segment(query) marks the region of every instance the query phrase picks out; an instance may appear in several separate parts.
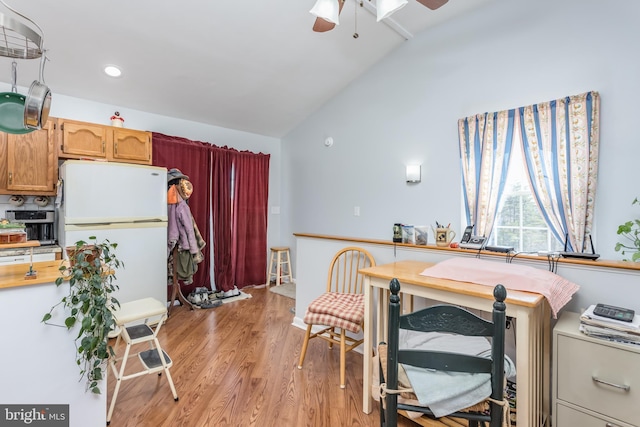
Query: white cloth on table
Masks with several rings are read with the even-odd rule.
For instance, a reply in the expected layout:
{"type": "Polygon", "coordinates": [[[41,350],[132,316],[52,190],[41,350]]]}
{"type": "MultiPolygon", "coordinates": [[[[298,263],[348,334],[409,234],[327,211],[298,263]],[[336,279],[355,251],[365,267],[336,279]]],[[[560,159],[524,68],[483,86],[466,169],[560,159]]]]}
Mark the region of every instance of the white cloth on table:
{"type": "MultiPolygon", "coordinates": [[[[469,373],[436,371],[402,364],[406,372],[412,387],[420,403],[430,408],[436,417],[441,417],[471,406],[482,401],[491,395],[491,381],[490,374],[473,374],[469,373]]],[[[472,337],[434,332],[423,332],[408,330],[400,330],[399,349],[421,349],[475,355],[489,358],[491,354],[491,345],[485,337],[472,337]]],[[[511,377],[515,375],[515,365],[505,354],[505,377],[511,377]]]]}

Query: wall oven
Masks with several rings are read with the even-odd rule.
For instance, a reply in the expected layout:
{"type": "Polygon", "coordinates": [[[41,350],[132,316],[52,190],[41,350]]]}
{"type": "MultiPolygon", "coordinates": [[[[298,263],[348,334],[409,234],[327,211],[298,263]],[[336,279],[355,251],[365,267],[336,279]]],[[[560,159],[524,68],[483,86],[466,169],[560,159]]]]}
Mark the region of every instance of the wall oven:
{"type": "Polygon", "coordinates": [[[5,214],[6,218],[12,222],[17,222],[24,223],[28,240],[39,240],[41,245],[53,245],[57,244],[57,233],[55,221],[55,211],[51,210],[7,210],[5,214]]]}

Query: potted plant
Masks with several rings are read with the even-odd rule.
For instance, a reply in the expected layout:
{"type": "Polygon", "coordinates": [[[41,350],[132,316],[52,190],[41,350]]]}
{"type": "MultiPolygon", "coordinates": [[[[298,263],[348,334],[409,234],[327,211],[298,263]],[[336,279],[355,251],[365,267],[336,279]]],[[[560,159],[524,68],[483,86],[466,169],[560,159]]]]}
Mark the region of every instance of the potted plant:
{"type": "MultiPolygon", "coordinates": [[[[620,251],[622,255],[631,255],[631,261],[637,262],[640,261],[640,219],[637,219],[628,221],[618,227],[617,234],[625,238],[624,242],[617,242],[615,249],[616,251],[620,251]]],[[[640,200],[636,197],[632,203],[632,205],[640,204],[640,200]]],[[[630,260],[625,258],[624,261],[628,261],[630,260]]]]}
{"type": "Polygon", "coordinates": [[[111,356],[115,356],[113,349],[108,344],[108,335],[115,327],[112,310],[119,307],[119,302],[111,294],[119,289],[115,281],[115,269],[125,266],[114,254],[117,244],[106,240],[98,242],[95,236],[90,236],[90,243],[80,240],[72,247],[66,248],[69,255],[69,263],[63,263],[59,269],[62,274],[55,282],[57,287],[68,281],[70,293],[65,296],[44,315],[42,322],[46,324],[64,327],[70,330],[76,326],[80,328],[74,340],[77,348],[76,362],[80,369],[80,377],[87,380],[87,390],[100,395],[99,382],[105,377],[106,361],[111,356]],[[64,326],[50,323],[54,311],[60,304],[65,310],[64,326]]]}

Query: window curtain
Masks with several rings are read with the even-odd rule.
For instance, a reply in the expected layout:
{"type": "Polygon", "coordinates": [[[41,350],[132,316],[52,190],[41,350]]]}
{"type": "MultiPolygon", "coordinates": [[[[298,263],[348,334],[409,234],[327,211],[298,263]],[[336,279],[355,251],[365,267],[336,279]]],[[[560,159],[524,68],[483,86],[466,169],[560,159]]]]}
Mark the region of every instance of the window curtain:
{"type": "Polygon", "coordinates": [[[233,227],[232,263],[235,273],[235,282],[239,289],[246,286],[265,283],[267,255],[268,186],[269,178],[269,155],[244,152],[233,153],[234,165],[233,227]]]}
{"type": "Polygon", "coordinates": [[[475,234],[488,237],[491,233],[506,180],[513,141],[514,121],[516,113],[513,109],[499,112],[479,114],[461,119],[458,123],[463,193],[466,218],[468,225],[475,225],[475,234]]]}
{"type": "Polygon", "coordinates": [[[546,222],[557,239],[564,242],[566,237],[568,250],[581,252],[585,249],[586,237],[592,233],[598,163],[599,139],[599,95],[596,91],[582,94],[519,108],[520,125],[522,136],[524,157],[529,178],[536,200],[546,222]]]}
{"type": "Polygon", "coordinates": [[[216,288],[223,291],[228,291],[234,288],[234,276],[232,258],[231,190],[232,156],[232,151],[224,148],[211,147],[212,159],[212,174],[213,201],[212,214],[213,221],[214,280],[216,288]]]}
{"type": "MultiPolygon", "coordinates": [[[[193,192],[188,200],[188,204],[197,226],[206,241],[210,233],[209,221],[210,215],[210,190],[209,185],[211,173],[211,165],[208,160],[210,153],[210,144],[202,142],[193,141],[183,138],[165,135],[160,133],[152,133],[153,145],[152,165],[169,168],[178,168],[188,177],[193,186],[193,192]]],[[[210,267],[210,248],[207,244],[203,249],[204,260],[198,264],[198,270],[193,278],[193,283],[189,285],[180,284],[185,295],[189,293],[196,287],[204,287],[211,288],[210,267]]]]}

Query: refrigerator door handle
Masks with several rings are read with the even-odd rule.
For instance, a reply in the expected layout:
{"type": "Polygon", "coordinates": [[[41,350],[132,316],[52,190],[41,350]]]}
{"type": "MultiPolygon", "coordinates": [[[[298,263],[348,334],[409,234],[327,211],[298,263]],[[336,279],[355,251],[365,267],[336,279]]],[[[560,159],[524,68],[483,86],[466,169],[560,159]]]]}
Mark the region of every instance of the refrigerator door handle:
{"type": "Polygon", "coordinates": [[[164,220],[160,218],[150,218],[152,219],[148,219],[134,220],[133,223],[139,223],[156,222],[163,222],[164,220]]]}

